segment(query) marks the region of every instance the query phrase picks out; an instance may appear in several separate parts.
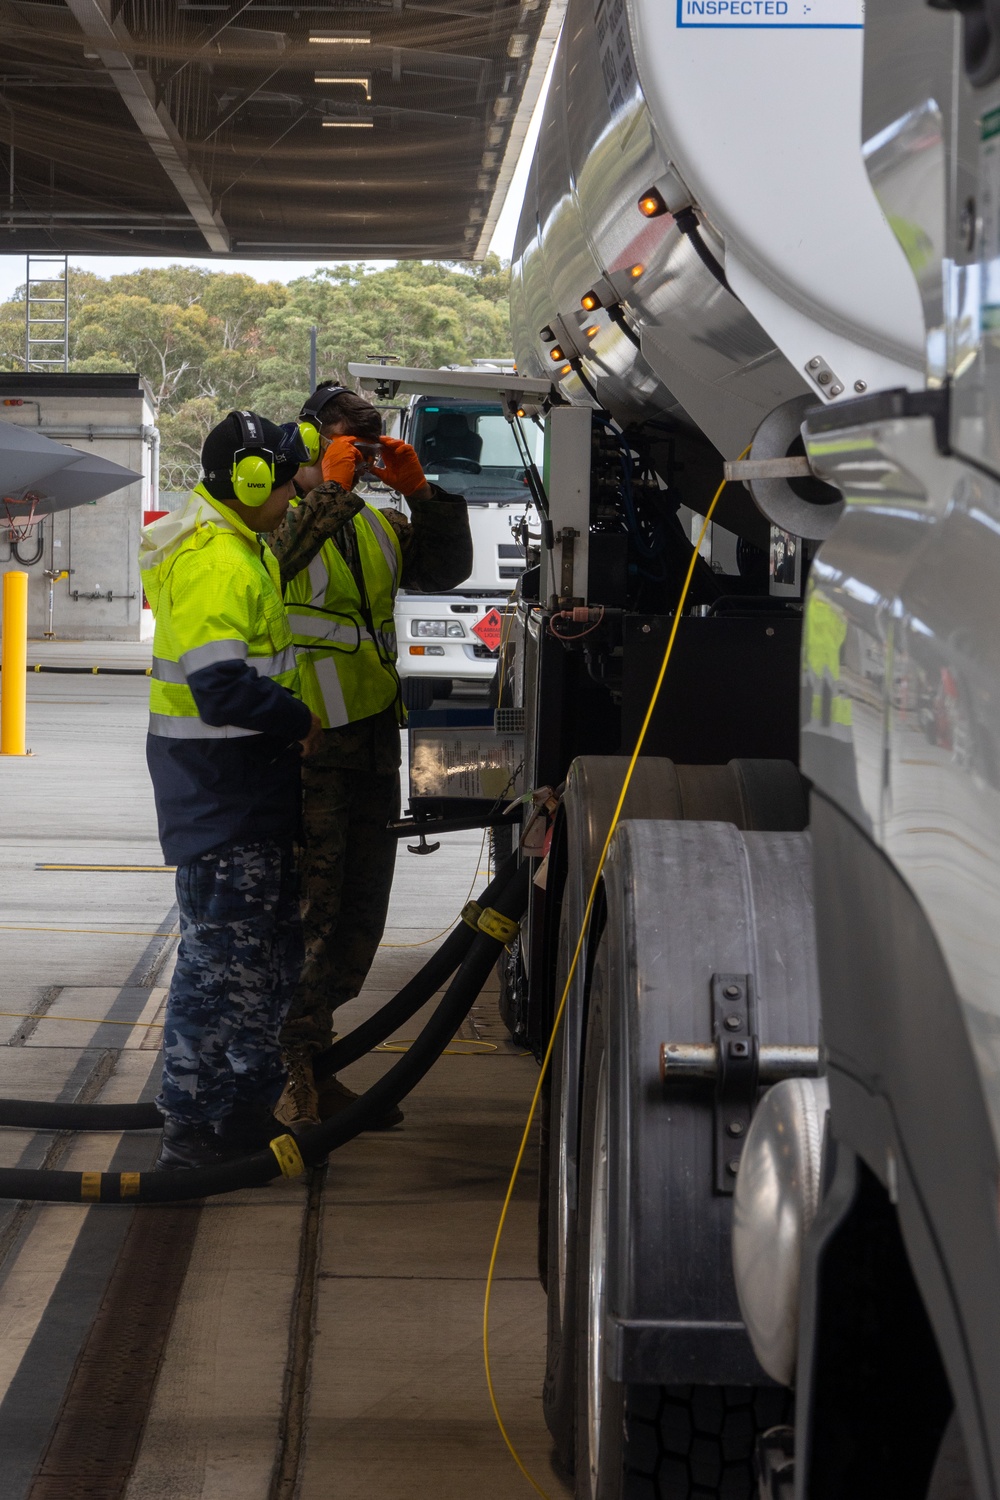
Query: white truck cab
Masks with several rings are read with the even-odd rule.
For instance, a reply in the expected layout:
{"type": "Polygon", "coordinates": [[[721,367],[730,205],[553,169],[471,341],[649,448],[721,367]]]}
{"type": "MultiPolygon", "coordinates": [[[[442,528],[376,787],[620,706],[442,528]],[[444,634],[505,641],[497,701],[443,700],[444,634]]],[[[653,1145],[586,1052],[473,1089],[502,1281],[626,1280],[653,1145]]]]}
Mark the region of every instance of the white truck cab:
{"type": "MultiPolygon", "coordinates": [[[[400,590],[396,606],[398,666],[407,708],[427,708],[435,697],[448,697],[457,681],[489,682],[495,674],[499,645],[496,628],[482,639],[473,629],[495,611],[502,617],[525,565],[524,529],[537,524],[527,474],[499,391],[457,387],[452,395],[414,394],[392,430],[414,446],[429,481],[466,496],[474,548],[473,572],[455,589],[439,595],[400,590]]],[[[501,364],[484,364],[469,370],[441,371],[441,377],[491,375],[494,380],[509,378],[501,364]]],[[[533,460],[541,464],[542,429],[524,424],[533,460]]]]}

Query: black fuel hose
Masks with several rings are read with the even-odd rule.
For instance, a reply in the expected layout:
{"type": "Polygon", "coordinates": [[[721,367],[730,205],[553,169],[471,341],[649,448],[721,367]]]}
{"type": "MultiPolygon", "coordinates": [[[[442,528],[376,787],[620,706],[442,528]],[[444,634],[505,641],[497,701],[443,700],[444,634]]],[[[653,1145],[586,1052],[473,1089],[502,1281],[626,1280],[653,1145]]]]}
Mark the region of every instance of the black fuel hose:
{"type": "MultiPolygon", "coordinates": [[[[374,1014],[316,1058],[313,1069],[319,1082],[361,1057],[417,1012],[436,993],[461,963],[475,940],[476,930],[471,924],[479,908],[492,906],[517,869],[517,852],[504,859],[493,879],[467,911],[469,920],[463,920],[407,984],[374,1014]]],[[[40,1130],[71,1130],[97,1132],[150,1130],[162,1127],[162,1116],[153,1103],[109,1104],[83,1104],[0,1098],[0,1127],[40,1130]]]]}
{"type": "Polygon", "coordinates": [[[268,1149],[216,1167],[139,1173],[73,1172],[0,1167],[0,1199],[64,1202],[166,1202],[205,1197],[264,1184],[280,1174],[294,1177],[370,1127],[419,1083],[445,1049],[482,989],[503,946],[510,941],[527,906],[531,874],[530,865],[525,861],[482,917],[484,927],[476,934],[468,953],[438,1006],[406,1053],[382,1078],[337,1116],[302,1133],[297,1142],[289,1135],[276,1139],[268,1149]]]}
{"type": "Polygon", "coordinates": [[[375,1046],[386,1040],[397,1027],[409,1020],[445,982],[466,957],[477,935],[477,929],[470,923],[479,908],[494,907],[504,889],[517,872],[518,856],[516,850],[502,862],[494,878],[477,898],[469,921],[463,920],[428,961],[393,998],[351,1032],[335,1041],[331,1047],[315,1057],[313,1063],[314,1076],[319,1083],[362,1057],[375,1046]]]}

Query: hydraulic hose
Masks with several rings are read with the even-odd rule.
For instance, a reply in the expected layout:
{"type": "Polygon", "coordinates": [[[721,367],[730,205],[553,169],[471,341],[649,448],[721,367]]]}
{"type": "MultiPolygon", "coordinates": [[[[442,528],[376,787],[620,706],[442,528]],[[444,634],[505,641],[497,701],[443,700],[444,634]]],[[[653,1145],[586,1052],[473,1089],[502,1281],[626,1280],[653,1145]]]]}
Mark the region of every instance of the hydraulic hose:
{"type": "MultiPolygon", "coordinates": [[[[481,909],[493,906],[517,869],[517,853],[512,853],[501,865],[492,881],[484,888],[476,902],[470,902],[459,925],[404,987],[372,1016],[316,1058],[313,1068],[319,1082],[364,1055],[411,1017],[436,993],[465,958],[476,937],[475,922],[481,909]]],[[[113,1132],[160,1129],[163,1119],[153,1103],[113,1104],[82,1104],[0,1098],[0,1127],[40,1130],[73,1130],[95,1132],[113,1132]]]]}
{"type": "Polygon", "coordinates": [[[471,947],[438,1006],[411,1047],[381,1079],[336,1117],[303,1133],[298,1141],[287,1135],[278,1138],[266,1149],[222,1166],[143,1173],[74,1172],[13,1168],[0,1169],[0,1198],[56,1202],[165,1202],[204,1197],[262,1185],[280,1174],[293,1177],[361,1133],[407,1095],[434,1065],[478,996],[503,946],[512,939],[529,900],[531,866],[525,861],[497,897],[494,907],[485,909],[471,947]]]}
{"type": "Polygon", "coordinates": [[[369,1018],[314,1058],[313,1070],[316,1081],[322,1081],[360,1058],[412,1017],[445,982],[464,960],[476,938],[478,930],[475,924],[482,909],[496,906],[501,894],[518,871],[518,855],[515,851],[503,861],[493,879],[463,913],[463,919],[441,946],[397,994],[369,1018]]]}

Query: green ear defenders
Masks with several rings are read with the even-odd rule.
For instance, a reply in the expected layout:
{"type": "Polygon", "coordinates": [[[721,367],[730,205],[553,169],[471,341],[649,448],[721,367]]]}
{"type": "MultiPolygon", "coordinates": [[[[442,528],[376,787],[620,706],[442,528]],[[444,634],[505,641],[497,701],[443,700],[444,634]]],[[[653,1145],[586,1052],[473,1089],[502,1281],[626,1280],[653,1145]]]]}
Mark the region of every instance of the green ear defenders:
{"type": "Polygon", "coordinates": [[[321,437],[318,418],[322,409],[338,395],[348,392],[350,388],[331,382],[323,382],[314,391],[303,405],[299,415],[298,430],[309,456],[308,463],[313,464],[318,459],[321,448],[321,437]]]}
{"type": "Polygon", "coordinates": [[[241,431],[242,447],[234,453],[231,471],[231,482],[236,499],[249,507],[255,508],[265,503],[270,496],[275,485],[275,452],[264,443],[261,419],[256,413],[245,411],[236,411],[230,414],[237,418],[241,431]]]}

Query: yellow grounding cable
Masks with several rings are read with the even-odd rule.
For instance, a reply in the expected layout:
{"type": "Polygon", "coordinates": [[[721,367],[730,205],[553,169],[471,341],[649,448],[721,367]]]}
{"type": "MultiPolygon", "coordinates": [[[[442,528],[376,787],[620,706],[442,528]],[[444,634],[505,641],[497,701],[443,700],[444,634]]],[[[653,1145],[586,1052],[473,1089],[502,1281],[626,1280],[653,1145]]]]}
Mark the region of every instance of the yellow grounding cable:
{"type": "MultiPolygon", "coordinates": [[[[518,1469],[542,1500],[552,1500],[525,1466],[508,1433],[499,1409],[492,1376],[489,1345],[489,1314],[499,1248],[510,1205],[532,1129],[544,1081],[548,1071],[554,1046],[582,949],[608,851],[619,821],[634,770],[659,697],[701,547],[714,511],[727,482],[722,480],[709,506],[686,575],[659,671],[638,737],[628,765],[609,829],[599,859],[561,998],[558,1006],[499,1219],[489,1263],[483,1309],[483,1349],[485,1373],[491,1406],[502,1437],[518,1469]]],[[[750,446],[739,457],[744,457],[750,446]]]]}

